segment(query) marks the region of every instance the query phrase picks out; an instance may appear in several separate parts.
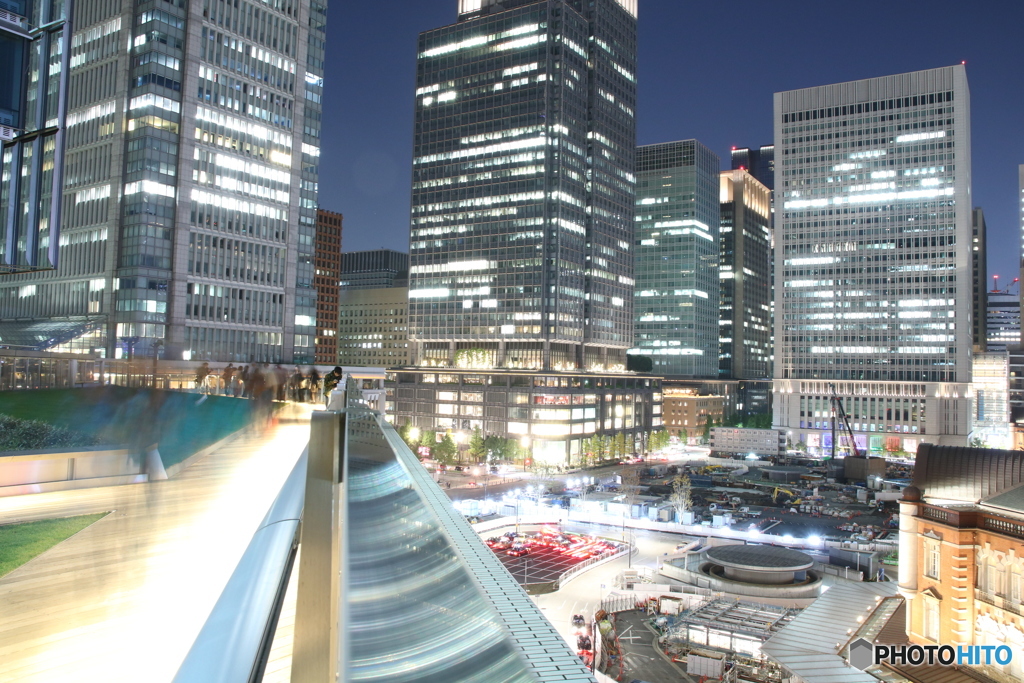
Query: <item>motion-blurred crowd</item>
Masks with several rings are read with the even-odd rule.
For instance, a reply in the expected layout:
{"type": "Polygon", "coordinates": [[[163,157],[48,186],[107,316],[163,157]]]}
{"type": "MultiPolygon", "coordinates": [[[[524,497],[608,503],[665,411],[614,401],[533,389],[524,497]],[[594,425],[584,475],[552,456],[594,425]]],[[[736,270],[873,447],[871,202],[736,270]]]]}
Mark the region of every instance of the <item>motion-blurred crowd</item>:
{"type": "Polygon", "coordinates": [[[197,370],[195,380],[197,390],[209,394],[217,394],[252,399],[258,402],[287,401],[312,403],[326,400],[330,393],[340,382],[342,374],[341,367],[336,367],[322,378],[314,366],[304,373],[298,365],[291,373],[279,364],[272,367],[267,363],[236,366],[229,364],[217,376],[205,361],[197,370]]]}

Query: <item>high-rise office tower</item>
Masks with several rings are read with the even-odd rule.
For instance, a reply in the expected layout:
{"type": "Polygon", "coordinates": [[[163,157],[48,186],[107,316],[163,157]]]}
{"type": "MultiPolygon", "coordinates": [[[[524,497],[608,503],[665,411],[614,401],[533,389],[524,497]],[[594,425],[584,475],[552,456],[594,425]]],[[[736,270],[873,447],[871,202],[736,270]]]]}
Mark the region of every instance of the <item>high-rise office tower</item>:
{"type": "Polygon", "coordinates": [[[673,377],[714,378],[718,376],[719,278],[720,158],[695,139],[675,142],[642,146],[637,149],[636,288],[634,303],[635,329],[632,353],[651,357],[655,374],[673,377]]]}
{"type": "Polygon", "coordinates": [[[988,304],[987,279],[987,252],[986,235],[987,229],[983,210],[976,206],[972,213],[972,242],[971,246],[972,266],[972,342],[974,352],[984,353],[987,349],[987,339],[986,324],[988,304]]]}
{"type": "Polygon", "coordinates": [[[661,424],[660,380],[625,373],[626,351],[632,342],[636,69],[636,0],[460,0],[457,23],[420,34],[417,59],[408,317],[411,367],[396,373],[392,406],[397,424],[454,431],[457,439],[479,428],[485,434],[517,439],[535,461],[562,465],[584,456],[586,438],[623,433],[630,445],[642,451],[644,434],[661,424]]]}
{"type": "Polygon", "coordinates": [[[341,264],[341,289],[362,289],[403,287],[408,285],[409,254],[386,249],[368,251],[349,252],[342,255],[341,264]]]}
{"type": "Polygon", "coordinates": [[[771,333],[773,322],[771,315],[771,191],[745,170],[722,171],[720,178],[720,246],[719,267],[720,295],[719,344],[719,376],[724,379],[765,379],[770,377],[771,333]]]}
{"type": "MultiPolygon", "coordinates": [[[[733,148],[731,152],[731,166],[733,170],[744,169],[769,189],[771,200],[770,209],[771,215],[769,223],[771,253],[770,257],[771,263],[770,269],[771,291],[770,297],[771,319],[774,320],[775,294],[775,276],[774,272],[775,258],[774,254],[775,242],[775,149],[774,145],[764,145],[756,149],[746,148],[733,148]]],[[[772,375],[772,367],[775,345],[774,328],[770,325],[769,342],[770,347],[768,377],[772,375]]]]}
{"type": "Polygon", "coordinates": [[[732,148],[731,153],[731,168],[735,170],[744,169],[770,190],[774,190],[775,160],[775,145],[764,145],[756,149],[748,148],[732,148]]]}
{"type": "Polygon", "coordinates": [[[316,312],[313,265],[326,2],[299,3],[290,0],[141,4],[123,0],[76,3],[69,63],[70,68],[60,261],[57,270],[12,276],[0,282],[0,318],[66,321],[65,336],[101,325],[98,350],[114,357],[132,348],[135,354],[177,359],[313,361],[316,312]]]}
{"type": "Polygon", "coordinates": [[[414,364],[452,366],[457,351],[471,349],[489,366],[565,370],[623,367],[632,332],[632,264],[636,82],[636,0],[501,0],[460,0],[457,23],[420,34],[418,51],[410,258],[410,331],[414,364]]]}
{"type": "Polygon", "coordinates": [[[338,348],[339,284],[341,275],[343,214],[318,208],[317,215],[315,250],[315,279],[317,318],[316,324],[315,359],[316,364],[332,364],[337,362],[338,348]]]}
{"type": "Polygon", "coordinates": [[[793,438],[820,452],[842,452],[830,442],[830,398],[832,384],[849,415],[860,451],[913,450],[921,440],[965,446],[971,413],[972,208],[970,190],[970,100],[964,66],[957,66],[777,93],[774,105],[775,139],[779,162],[776,233],[775,425],[793,431],[793,438]]]}
{"type": "Polygon", "coordinates": [[[1008,346],[1017,344],[1021,336],[1021,319],[1020,296],[1018,292],[1012,291],[1012,286],[1002,290],[997,290],[987,293],[987,314],[984,326],[986,337],[987,350],[991,352],[1005,352],[1008,346]]]}

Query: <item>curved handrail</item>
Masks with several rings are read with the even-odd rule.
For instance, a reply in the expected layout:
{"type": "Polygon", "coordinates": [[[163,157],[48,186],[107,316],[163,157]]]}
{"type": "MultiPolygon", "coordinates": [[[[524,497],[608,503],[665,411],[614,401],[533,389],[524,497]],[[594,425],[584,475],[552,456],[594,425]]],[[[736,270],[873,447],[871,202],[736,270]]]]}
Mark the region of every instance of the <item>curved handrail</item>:
{"type": "Polygon", "coordinates": [[[211,613],[174,678],[175,683],[257,683],[261,680],[275,632],[279,613],[294,561],[304,501],[308,447],[302,453],[253,537],[211,613]]]}

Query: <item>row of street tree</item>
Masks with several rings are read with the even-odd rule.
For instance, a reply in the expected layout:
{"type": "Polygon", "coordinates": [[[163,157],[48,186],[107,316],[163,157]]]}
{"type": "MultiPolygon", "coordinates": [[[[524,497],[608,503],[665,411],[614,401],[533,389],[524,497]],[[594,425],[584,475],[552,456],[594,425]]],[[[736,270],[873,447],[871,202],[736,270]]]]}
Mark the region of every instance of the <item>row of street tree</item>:
{"type": "MultiPolygon", "coordinates": [[[[491,462],[495,461],[522,462],[531,457],[531,449],[522,445],[518,439],[485,434],[477,427],[469,436],[466,451],[471,462],[491,462]]],[[[637,453],[637,445],[632,434],[619,432],[615,434],[589,437],[583,440],[581,452],[573,466],[587,467],[606,461],[617,461],[625,457],[634,457],[637,453]]],[[[430,448],[430,457],[446,465],[456,464],[461,460],[459,444],[450,432],[429,430],[421,431],[409,423],[398,427],[397,431],[413,452],[420,454],[420,448],[424,446],[430,448]]],[[[642,443],[646,443],[648,451],[656,451],[668,445],[670,436],[665,429],[643,434],[642,443]]]]}
{"type": "MultiPolygon", "coordinates": [[[[421,431],[410,424],[404,424],[396,430],[413,452],[420,454],[420,447],[428,447],[430,457],[439,462],[448,465],[458,464],[461,460],[459,444],[450,432],[430,430],[421,431]]],[[[485,437],[478,427],[471,433],[466,450],[472,462],[506,461],[510,462],[521,461],[530,456],[530,450],[521,446],[518,440],[491,435],[485,437]]]]}

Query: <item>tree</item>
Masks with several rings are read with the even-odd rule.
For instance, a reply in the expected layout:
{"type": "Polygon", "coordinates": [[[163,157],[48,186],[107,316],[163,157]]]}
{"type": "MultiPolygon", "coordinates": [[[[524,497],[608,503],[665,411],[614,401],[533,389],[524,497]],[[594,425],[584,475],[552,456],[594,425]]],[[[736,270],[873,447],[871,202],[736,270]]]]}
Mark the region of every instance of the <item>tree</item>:
{"type": "Polygon", "coordinates": [[[456,444],[450,434],[446,434],[440,442],[435,444],[432,450],[433,458],[444,464],[449,465],[454,464],[458,449],[456,444]]]}
{"type": "Polygon", "coordinates": [[[524,467],[526,459],[532,459],[532,448],[529,446],[525,446],[519,441],[514,439],[510,439],[511,445],[514,454],[514,460],[518,462],[522,462],[524,467]]]}
{"type": "Polygon", "coordinates": [[[581,443],[580,460],[580,467],[587,467],[593,459],[595,451],[594,441],[594,437],[588,437],[583,439],[581,443]]]}
{"type": "Polygon", "coordinates": [[[714,420],[711,416],[707,416],[705,422],[702,436],[702,440],[705,444],[710,442],[711,432],[712,428],[716,426],[714,420]]]}
{"type": "Polygon", "coordinates": [[[747,421],[748,428],[767,429],[772,428],[773,416],[771,412],[752,414],[747,421]]]}
{"type": "Polygon", "coordinates": [[[472,348],[457,350],[454,358],[455,366],[459,368],[482,369],[488,369],[493,367],[493,352],[483,348],[472,348]]]}
{"type": "Polygon", "coordinates": [[[653,361],[651,357],[639,355],[627,355],[627,371],[634,372],[649,373],[653,371],[653,361]]]}
{"type": "Polygon", "coordinates": [[[635,503],[639,494],[640,471],[638,466],[631,466],[623,468],[621,472],[621,490],[623,494],[623,502],[629,506],[631,516],[632,505],[635,503]]]}
{"type": "Polygon", "coordinates": [[[625,457],[627,454],[632,455],[632,449],[627,442],[626,434],[623,432],[618,432],[614,438],[615,444],[615,448],[618,452],[618,457],[625,457]]]}
{"type": "Polygon", "coordinates": [[[673,489],[669,499],[679,515],[692,507],[692,486],[689,478],[685,473],[681,472],[673,478],[672,485],[673,489]]]}
{"type": "Polygon", "coordinates": [[[969,446],[973,448],[991,448],[991,446],[980,437],[975,436],[970,439],[969,446]]]}
{"type": "Polygon", "coordinates": [[[417,452],[417,448],[421,442],[419,430],[412,425],[412,423],[407,423],[400,426],[397,431],[400,436],[410,449],[415,453],[417,452]]]}
{"type": "Polygon", "coordinates": [[[420,444],[429,448],[430,450],[431,457],[435,457],[435,449],[437,445],[437,432],[433,430],[427,430],[422,432],[420,444]]]}
{"type": "Polygon", "coordinates": [[[474,462],[480,462],[486,457],[487,449],[481,428],[475,427],[470,437],[468,449],[470,455],[474,462]]]}
{"type": "Polygon", "coordinates": [[[649,441],[649,449],[652,451],[656,451],[664,448],[669,445],[670,437],[668,431],[664,429],[660,429],[651,433],[649,441]]]}
{"type": "Polygon", "coordinates": [[[610,450],[610,438],[607,436],[597,436],[595,443],[595,453],[599,461],[603,461],[608,457],[610,450]]]}

